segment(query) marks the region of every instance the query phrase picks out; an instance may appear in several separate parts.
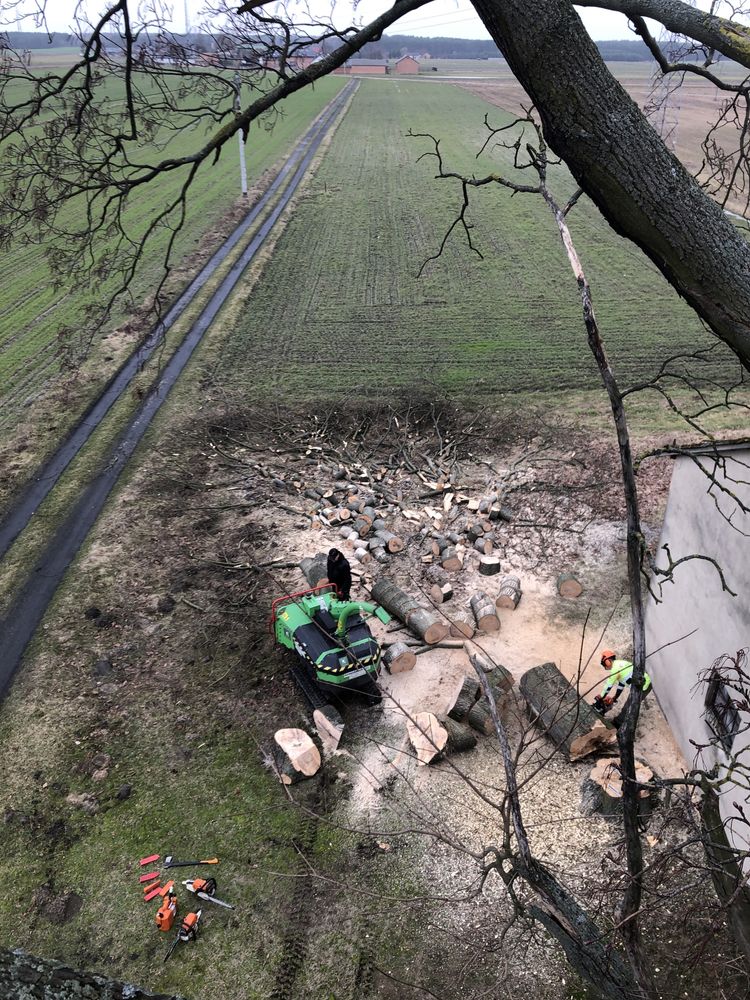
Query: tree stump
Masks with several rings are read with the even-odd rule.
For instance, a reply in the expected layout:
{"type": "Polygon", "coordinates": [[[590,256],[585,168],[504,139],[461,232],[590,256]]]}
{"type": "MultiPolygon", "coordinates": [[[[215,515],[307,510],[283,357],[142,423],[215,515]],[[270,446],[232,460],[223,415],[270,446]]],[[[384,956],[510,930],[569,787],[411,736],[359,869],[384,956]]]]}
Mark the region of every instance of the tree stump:
{"type": "Polygon", "coordinates": [[[344,721],[337,709],[329,704],[315,709],[313,713],[313,723],[325,752],[331,754],[337,749],[344,730],[344,721]]]}
{"type": "Polygon", "coordinates": [[[572,762],[592,753],[606,751],[616,744],[616,731],[583,699],[560,672],[554,663],[548,662],[526,672],[520,682],[520,690],[537,722],[556,745],[572,762]]]}
{"type": "Polygon", "coordinates": [[[470,598],[470,606],[476,622],[477,627],[480,631],[489,632],[493,632],[500,629],[500,623],[497,617],[494,601],[482,592],[478,592],[470,598]]]}
{"type": "Polygon", "coordinates": [[[479,569],[479,574],[486,576],[495,576],[500,572],[501,568],[500,559],[495,556],[485,555],[480,558],[479,569]]]}
{"type": "Polygon", "coordinates": [[[416,657],[413,651],[403,642],[397,642],[387,649],[383,655],[383,660],[386,670],[390,673],[397,673],[406,672],[412,670],[416,663],[416,657]]]}
{"type": "Polygon", "coordinates": [[[383,607],[391,614],[406,624],[418,637],[423,639],[427,644],[432,645],[446,638],[449,630],[448,625],[441,621],[434,611],[423,608],[418,601],[385,577],[381,577],[374,584],[371,591],[372,599],[383,607]]]}
{"type": "Polygon", "coordinates": [[[447,716],[452,719],[459,722],[463,722],[480,695],[481,691],[478,681],[471,677],[464,677],[460,681],[448,708],[447,712],[447,716]]]}
{"type": "Polygon", "coordinates": [[[274,763],[281,782],[286,785],[293,784],[317,773],[321,765],[320,753],[311,738],[303,730],[295,728],[280,729],[275,733],[272,750],[274,763]]]}
{"type": "Polygon", "coordinates": [[[560,574],[557,579],[557,587],[559,595],[567,598],[578,598],[583,592],[583,587],[573,573],[567,571],[560,574]]]}
{"type": "MultiPolygon", "coordinates": [[[[589,805],[596,803],[595,808],[605,816],[620,816],[623,810],[623,785],[618,760],[604,758],[597,761],[582,785],[582,792],[589,805]]],[[[647,818],[658,803],[658,793],[642,788],[639,792],[639,816],[643,819],[647,818]]],[[[636,779],[639,784],[646,784],[652,782],[654,776],[653,772],[643,761],[635,760],[636,779]]]]}
{"type": "Polygon", "coordinates": [[[515,609],[519,602],[522,594],[521,590],[520,579],[515,576],[506,576],[501,580],[499,592],[495,602],[497,608],[502,608],[515,609]]]}

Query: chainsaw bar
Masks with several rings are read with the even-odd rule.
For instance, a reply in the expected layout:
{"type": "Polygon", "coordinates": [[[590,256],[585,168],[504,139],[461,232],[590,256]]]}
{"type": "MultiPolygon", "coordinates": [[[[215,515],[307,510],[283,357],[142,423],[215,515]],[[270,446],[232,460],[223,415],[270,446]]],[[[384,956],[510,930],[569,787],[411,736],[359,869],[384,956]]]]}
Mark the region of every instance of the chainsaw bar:
{"type": "Polygon", "coordinates": [[[202,899],[206,900],[229,909],[235,909],[234,906],[226,902],[216,898],[202,891],[198,891],[195,895],[202,899]]]}

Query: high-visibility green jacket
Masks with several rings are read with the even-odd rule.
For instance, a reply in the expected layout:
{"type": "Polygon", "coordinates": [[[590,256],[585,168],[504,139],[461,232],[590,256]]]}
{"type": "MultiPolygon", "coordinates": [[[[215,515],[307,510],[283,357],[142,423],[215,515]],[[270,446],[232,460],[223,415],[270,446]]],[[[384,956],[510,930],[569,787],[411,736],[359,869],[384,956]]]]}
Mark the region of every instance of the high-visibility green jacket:
{"type": "MultiPolygon", "coordinates": [[[[602,691],[601,697],[606,698],[611,689],[616,686],[615,699],[620,696],[626,685],[630,685],[632,681],[633,665],[630,661],[617,659],[613,663],[602,691]]],[[[651,681],[648,674],[644,672],[643,692],[645,693],[651,688],[651,681]]]]}

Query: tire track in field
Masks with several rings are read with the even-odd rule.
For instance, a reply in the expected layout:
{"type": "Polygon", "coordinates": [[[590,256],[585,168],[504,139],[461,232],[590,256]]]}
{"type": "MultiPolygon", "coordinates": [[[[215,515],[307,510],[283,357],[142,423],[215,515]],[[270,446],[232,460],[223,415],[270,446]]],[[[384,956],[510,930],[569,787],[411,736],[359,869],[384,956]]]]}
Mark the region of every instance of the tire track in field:
{"type": "MultiPolygon", "coordinates": [[[[316,152],[357,85],[353,80],[333,100],[306,135],[269,190],[224,246],[224,254],[212,257],[213,269],[207,265],[156,329],[160,331],[171,315],[189,302],[226,254],[258,215],[285,178],[294,170],[290,180],[274,207],[270,209],[256,232],[162,369],[161,377],[115,439],[100,469],[82,491],[58,526],[0,623],[0,697],[5,693],[31,639],[68,567],[91,529],[121,473],[194,352],[246,269],[260,250],[301,183],[316,152]]],[[[31,519],[36,509],[139,369],[142,355],[140,350],[123,367],[100,399],[90,407],[77,429],[47,463],[8,517],[0,525],[0,558],[31,519]]],[[[151,346],[151,352],[157,347],[158,338],[151,346]]]]}
{"type": "MultiPolygon", "coordinates": [[[[209,260],[167,313],[152,330],[142,345],[128,357],[106,384],[97,399],[92,402],[57,450],[41,467],[17,498],[0,525],[0,559],[5,554],[69,465],[94,432],[114,404],[123,394],[173,326],[234,247],[258,219],[295,168],[297,168],[279,203],[283,209],[298,186],[306,168],[339,111],[352,93],[347,85],[333,100],[303,136],[269,188],[227,240],[209,260]]],[[[240,271],[236,272],[237,264],[229,274],[236,276],[227,289],[225,280],[218,291],[223,292],[222,304],[241,274],[260,248],[272,226],[281,214],[278,204],[261,224],[262,239],[254,238],[239,260],[244,262],[240,271]]],[[[183,345],[203,319],[204,311],[183,340],[183,345]]],[[[205,311],[211,310],[217,295],[210,300],[205,311]]],[[[211,320],[219,309],[213,308],[211,320]]]]}

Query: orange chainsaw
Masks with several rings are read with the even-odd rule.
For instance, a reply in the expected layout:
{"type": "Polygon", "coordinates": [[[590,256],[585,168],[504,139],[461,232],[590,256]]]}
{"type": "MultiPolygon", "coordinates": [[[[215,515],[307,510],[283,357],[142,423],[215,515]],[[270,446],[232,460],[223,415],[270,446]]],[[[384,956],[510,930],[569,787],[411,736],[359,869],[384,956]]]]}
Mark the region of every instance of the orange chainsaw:
{"type": "Polygon", "coordinates": [[[180,942],[184,942],[195,941],[197,937],[198,926],[202,911],[198,910],[187,914],[183,920],[177,935],[165,957],[164,962],[168,960],[174,950],[180,942]]]}
{"type": "Polygon", "coordinates": [[[217,886],[216,880],[212,877],[207,879],[197,878],[186,880],[183,883],[189,891],[195,894],[200,898],[212,902],[229,909],[234,909],[234,906],[214,897],[217,886]]]}

